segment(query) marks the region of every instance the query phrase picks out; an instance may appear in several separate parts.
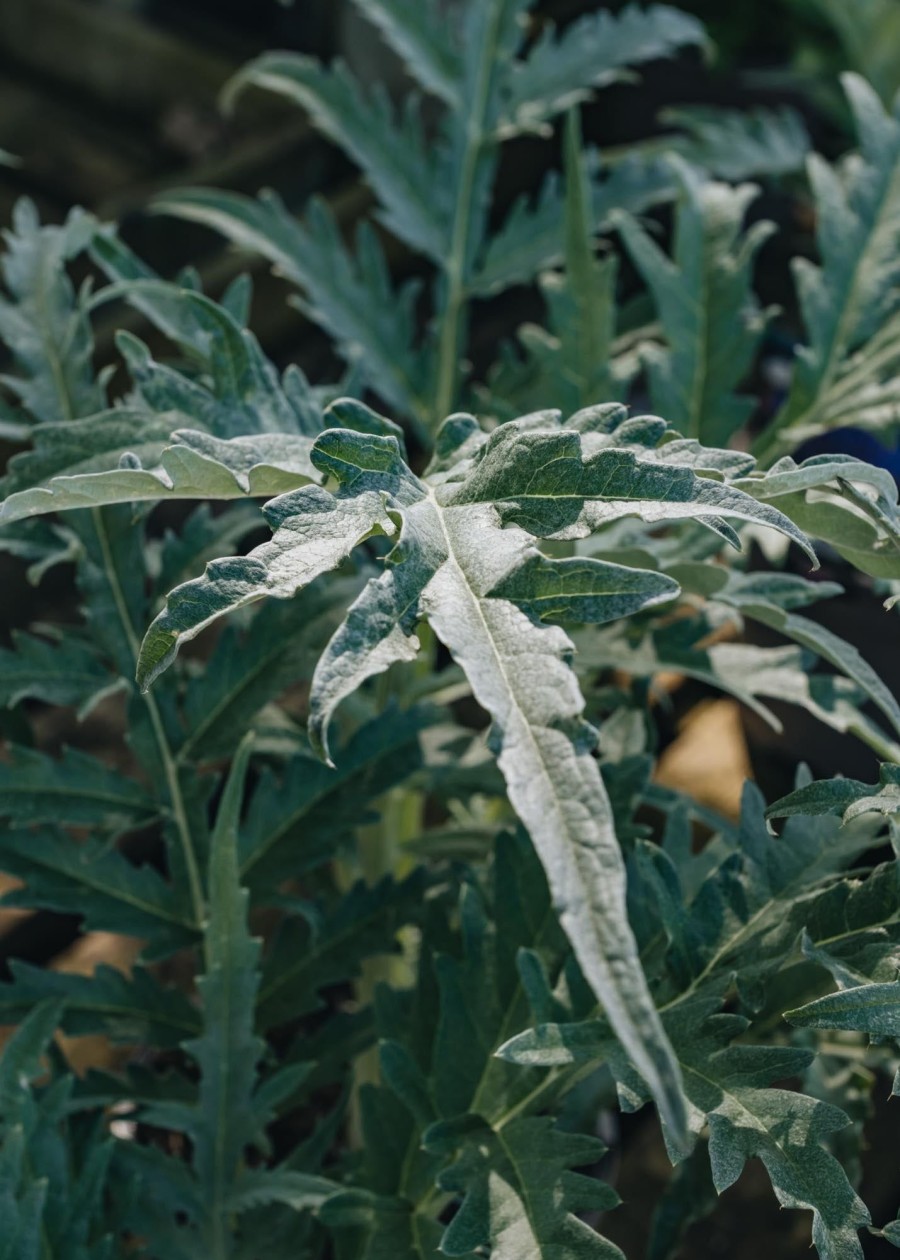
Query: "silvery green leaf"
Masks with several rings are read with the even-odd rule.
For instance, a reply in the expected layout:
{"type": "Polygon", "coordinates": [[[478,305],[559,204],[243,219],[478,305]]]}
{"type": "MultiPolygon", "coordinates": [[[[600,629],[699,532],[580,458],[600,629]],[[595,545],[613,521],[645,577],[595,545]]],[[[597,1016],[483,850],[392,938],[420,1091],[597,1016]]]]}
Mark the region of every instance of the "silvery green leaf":
{"type": "Polygon", "coordinates": [[[810,619],[768,605],[749,601],[742,606],[746,615],[786,636],[803,647],[812,650],[856,684],[868,701],[877,706],[888,719],[896,732],[900,735],[900,706],[888,687],[853,645],[810,619]]]}
{"type": "Polygon", "coordinates": [[[508,133],[538,130],[555,116],[588,97],[593,89],[607,85],[621,77],[627,66],[675,55],[681,48],[703,46],[706,36],[701,22],[667,5],[653,5],[647,8],[630,5],[618,14],[603,10],[578,18],[559,33],[548,27],[523,59],[516,62],[510,75],[509,100],[505,106],[502,127],[508,133]]]}
{"type": "Polygon", "coordinates": [[[897,244],[900,237],[900,117],[884,108],[873,89],[857,74],[845,74],[842,80],[859,138],[860,150],[834,168],[817,155],[810,156],[808,168],[816,203],[819,264],[797,259],[793,267],[809,343],[798,351],[791,389],[783,408],[756,441],[757,453],[768,462],[801,440],[840,426],[894,429],[900,416],[900,392],[897,385],[900,360],[900,309],[897,298],[897,244]]]}
{"type": "Polygon", "coordinates": [[[0,297],[0,336],[12,355],[18,372],[5,374],[3,381],[37,422],[58,422],[101,411],[106,405],[105,393],[95,378],[92,364],[93,338],[82,294],[76,295],[65,266],[86,244],[88,234],[83,217],[74,211],[64,226],[40,226],[35,205],[25,198],[17,203],[2,265],[2,277],[8,296],[0,297]]]}
{"type": "Polygon", "coordinates": [[[759,189],[749,183],[735,188],[706,179],[675,158],[671,158],[681,184],[671,260],[634,218],[620,213],[615,219],[630,255],[652,295],[663,334],[663,346],[647,343],[642,353],[649,372],[652,403],[683,436],[697,438],[707,444],[725,443],[748,421],[755,401],[735,393],[751,369],[766,320],[752,289],[753,269],[758,250],[775,229],[763,220],[745,232],[743,225],[748,205],[754,200],[759,189]]]}
{"type": "Polygon", "coordinates": [[[458,105],[461,92],[462,62],[459,33],[452,14],[446,14],[439,0],[354,0],[359,9],[381,32],[387,41],[403,59],[406,66],[424,89],[434,94],[453,107],[458,105]]]}
{"type": "MultiPolygon", "coordinates": [[[[311,456],[314,467],[340,484],[336,494],[311,486],[268,505],[275,538],[246,557],[214,563],[203,578],[178,589],[148,635],[142,652],[141,679],[147,685],[173,657],[179,643],[231,608],[266,594],[289,596],[344,556],[374,528],[399,536],[381,577],[371,582],[321,658],[311,686],[311,737],[326,747],[328,719],[337,704],[366,678],[413,654],[415,624],[426,619],[466,674],[476,698],[494,719],[491,738],[514,807],[528,828],[547,873],[553,897],[583,969],[621,1039],[637,1061],[676,1136],[681,1130],[679,1087],[648,996],[624,915],[624,873],[608,801],[593,753],[597,735],[582,717],[584,702],[570,667],[572,643],[552,619],[563,616],[603,621],[672,598],[677,588],[666,576],[587,559],[552,560],[538,553],[522,523],[539,534],[560,534],[573,522],[581,535],[590,532],[594,520],[634,512],[652,521],[708,513],[718,522],[724,515],[767,520],[803,541],[788,521],[728,487],[679,466],[643,464],[624,444],[631,435],[620,408],[584,417],[585,438],[601,443],[595,454],[585,456],[578,428],[561,430],[556,417],[540,415],[502,426],[479,445],[471,425],[452,420],[432,481],[419,479],[404,464],[395,438],[330,429],[317,440],[311,456]],[[461,455],[454,467],[453,444],[461,455]]],[[[662,421],[635,421],[634,444],[650,452],[667,430],[662,421]]]]}
{"type": "Polygon", "coordinates": [[[584,459],[579,433],[570,431],[527,433],[518,422],[509,422],[493,431],[479,464],[460,486],[448,486],[444,492],[447,501],[458,503],[494,502],[505,523],[517,524],[544,538],[571,539],[585,537],[605,523],[633,514],[647,521],[730,518],[770,525],[798,542],[814,560],[814,554],[800,531],[782,514],[754,501],[742,491],[696,475],[688,466],[666,466],[651,459],[639,459],[631,450],[606,446],[584,459]]]}
{"type": "Polygon", "coordinates": [[[881,814],[890,817],[900,814],[900,769],[896,764],[884,763],[880,768],[880,783],[871,785],[852,779],[838,778],[806,784],[772,804],[766,814],[771,818],[783,818],[797,815],[816,816],[825,814],[840,816],[846,822],[867,813],[881,814]]]}
{"type": "Polygon", "coordinates": [[[876,577],[891,579],[900,575],[900,517],[897,500],[897,487],[890,472],[846,455],[827,454],[809,457],[799,465],[789,456],[782,457],[762,478],[758,473],[738,478],[736,485],[760,500],[778,507],[809,535],[828,543],[857,569],[876,577]]]}
{"type": "MultiPolygon", "coordinates": [[[[14,491],[0,505],[0,525],[50,512],[141,501],[155,502],[164,499],[236,499],[248,496],[261,497],[280,493],[310,481],[315,472],[309,463],[310,439],[297,435],[253,435],[247,438],[215,439],[201,432],[177,430],[150,467],[143,467],[140,457],[126,450],[118,455],[118,465],[101,471],[62,473],[50,477],[45,483],[14,491]]],[[[110,462],[106,457],[89,462],[110,462]]]]}
{"type": "Polygon", "coordinates": [[[559,1254],[579,1260],[625,1260],[619,1248],[604,1238],[575,1213],[608,1210],[618,1205],[618,1194],[603,1182],[572,1170],[597,1162],[606,1149],[598,1139],[587,1135],[561,1132],[548,1117],[516,1118],[501,1129],[493,1129],[479,1117],[467,1116],[460,1120],[439,1122],[427,1129],[424,1136],[426,1148],[453,1156],[453,1161],[438,1175],[441,1189],[462,1193],[462,1202],[440,1243],[443,1255],[466,1256],[486,1252],[495,1260],[548,1260],[559,1254]]]}
{"type": "Polygon", "coordinates": [[[223,614],[268,596],[290,598],[316,577],[337,567],[362,540],[378,529],[390,536],[395,528],[385,511],[382,494],[370,489],[353,497],[337,498],[315,485],[271,501],[264,512],[275,532],[272,540],[253,549],[248,556],[212,561],[203,576],[179,587],[169,597],[167,609],[153,624],[144,641],[138,678],[140,685],[146,687],[168,666],[180,646],[223,614]]]}
{"type": "Polygon", "coordinates": [[[41,485],[58,476],[74,476],[108,470],[117,466],[123,453],[128,452],[141,462],[156,463],[170,440],[174,426],[172,416],[154,414],[143,406],[123,406],[83,418],[35,425],[31,431],[32,448],[11,457],[2,485],[6,498],[41,485]]]}
{"type": "Polygon", "coordinates": [[[380,84],[367,93],[348,66],[339,61],[326,68],[314,59],[293,52],[266,53],[248,64],[232,79],[226,90],[225,103],[232,106],[237,96],[251,86],[273,91],[303,106],[316,126],[334,141],[360,166],[382,206],[379,217],[398,238],[437,262],[442,261],[449,246],[446,197],[450,190],[434,167],[433,151],[428,147],[424,133],[420,101],[414,96],[407,97],[398,118],[385,89],[380,84]]]}
{"type": "Polygon", "coordinates": [[[713,176],[736,183],[753,176],[769,177],[789,174],[802,169],[810,151],[811,141],[801,116],[791,108],[782,106],[774,108],[758,107],[740,111],[694,105],[667,108],[660,115],[660,122],[679,128],[683,134],[667,134],[661,144],[669,151],[674,151],[693,165],[709,171],[713,176]]]}
{"type": "MultiPolygon", "coordinates": [[[[800,1073],[812,1057],[808,1051],[784,1046],[733,1043],[733,1038],[745,1030],[748,1022],[738,1016],[714,1013],[719,1003],[715,996],[674,1004],[664,1019],[681,1064],[690,1111],[690,1128],[695,1135],[708,1125],[713,1184],[720,1194],[734,1184],[750,1157],[762,1160],[781,1206],[806,1208],[813,1213],[812,1237],[822,1260],[863,1260],[858,1231],[870,1223],[869,1214],[853,1190],[840,1164],[826,1148],[828,1137],[848,1124],[848,1117],[837,1108],[794,1091],[772,1088],[770,1083],[800,1073]]],[[[602,1023],[587,1023],[571,1025],[546,1025],[514,1038],[503,1053],[520,1063],[548,1066],[609,1057],[609,1040],[602,1023]]],[[[646,1091],[625,1068],[620,1086],[632,1105],[637,1105],[646,1091]]]]}
{"type": "Polygon", "coordinates": [[[867,984],[847,988],[785,1013],[785,1018],[796,1026],[861,1031],[875,1037],[900,1037],[900,982],[895,981],[884,984],[867,984]]]}
{"type": "Polygon", "coordinates": [[[223,233],[238,246],[260,252],[280,274],[302,288],[301,309],[331,335],[349,363],[358,364],[371,388],[405,416],[421,418],[430,409],[427,397],[428,358],[417,346],[415,309],[416,285],[408,284],[397,292],[392,284],[382,250],[373,232],[364,226],[359,232],[355,255],[345,247],[331,211],[320,201],[312,201],[305,224],[293,218],[274,194],[264,194],[257,200],[236,194],[197,189],[168,193],[156,202],[156,210],[200,222],[223,233]]]}

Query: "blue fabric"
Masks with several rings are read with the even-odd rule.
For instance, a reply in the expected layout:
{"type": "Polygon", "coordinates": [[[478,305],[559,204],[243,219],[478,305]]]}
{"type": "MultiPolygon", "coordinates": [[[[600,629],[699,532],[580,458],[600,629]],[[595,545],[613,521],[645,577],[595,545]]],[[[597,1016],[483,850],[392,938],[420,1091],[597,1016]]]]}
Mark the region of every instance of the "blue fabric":
{"type": "Polygon", "coordinates": [[[900,485],[900,449],[897,445],[887,446],[867,431],[849,427],[842,427],[821,435],[802,444],[793,455],[797,463],[814,455],[831,454],[845,454],[865,461],[874,466],[888,470],[900,485]]]}

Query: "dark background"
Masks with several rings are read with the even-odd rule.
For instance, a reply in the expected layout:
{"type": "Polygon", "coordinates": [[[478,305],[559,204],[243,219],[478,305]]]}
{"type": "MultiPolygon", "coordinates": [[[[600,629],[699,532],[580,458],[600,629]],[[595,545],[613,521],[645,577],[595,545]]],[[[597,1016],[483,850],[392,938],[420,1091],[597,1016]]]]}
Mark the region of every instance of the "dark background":
{"type": "MultiPolygon", "coordinates": [[[[251,192],[271,185],[298,209],[312,190],[327,194],[348,226],[363,205],[352,173],[333,148],[318,140],[297,110],[262,94],[246,95],[231,119],[217,109],[217,92],[240,65],[262,50],[281,47],[346,58],[366,77],[386,79],[401,93],[403,72],[348,0],[297,0],[290,8],[273,0],[2,0],[0,7],[0,146],[20,159],[17,167],[0,167],[0,220],[5,223],[18,196],[31,196],[44,219],[58,222],[74,204],[122,222],[126,239],[166,276],[188,261],[199,266],[209,291],[216,295],[235,271],[249,265],[260,280],[253,323],[267,350],[277,358],[303,357],[303,323],[257,261],[231,258],[212,234],[145,214],[154,195],[173,185],[206,184],[251,192]]],[[[707,21],[717,52],[711,65],[694,56],[650,67],[641,85],[614,87],[585,112],[588,138],[602,145],[619,145],[655,132],[657,110],[666,105],[708,101],[732,106],[788,102],[802,111],[818,147],[830,154],[845,146],[840,100],[833,88],[833,72],[849,63],[846,50],[817,9],[831,0],[688,0],[680,6],[707,21]]],[[[520,189],[535,186],[541,171],[556,160],[555,143],[519,142],[509,147],[501,175],[499,208],[520,189]]],[[[579,0],[548,0],[536,9],[538,19],[564,23],[595,4],[579,0]]]]}

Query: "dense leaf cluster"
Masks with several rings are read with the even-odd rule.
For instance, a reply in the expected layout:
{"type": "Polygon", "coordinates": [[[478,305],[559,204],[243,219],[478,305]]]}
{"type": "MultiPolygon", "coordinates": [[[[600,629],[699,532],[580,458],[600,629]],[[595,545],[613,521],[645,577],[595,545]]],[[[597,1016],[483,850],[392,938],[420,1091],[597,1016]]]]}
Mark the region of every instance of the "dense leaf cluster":
{"type": "MultiPolygon", "coordinates": [[[[890,434],[898,423],[900,123],[859,77],[845,82],[860,148],[836,168],[809,157],[819,261],[794,264],[804,331],[786,400],[746,454],[753,399],[743,391],[770,317],[754,292],[754,260],[773,225],[744,223],[758,189],[742,180],[798,171],[809,143],[792,113],[676,113],[677,135],[621,155],[584,152],[576,110],[591,94],[644,62],[703,46],[700,24],[666,5],[587,14],[561,32],[528,30],[526,0],[471,0],[447,14],[435,0],[357,0],[419,84],[400,110],[344,67],[273,52],[244,70],[228,94],[260,86],[290,97],[359,164],[377,201],[378,224],[432,269],[426,314],[416,282],[397,289],[372,223],[350,250],[321,202],[300,223],[276,200],[199,190],[168,196],[163,208],[211,224],[262,254],[298,287],[301,309],[333,336],[350,374],[333,388],[272,365],[249,328],[250,285],[241,278],[213,302],[191,272],[165,282],[87,213],[50,227],[20,204],[2,263],[3,435],[19,445],[2,486],[0,543],[37,581],[75,569],[79,619],[21,627],[0,654],[0,698],[12,714],[0,774],[0,871],[14,879],[4,905],[80,916],[82,929],[131,937],[133,966],[81,973],[14,962],[0,987],[0,1023],[18,1026],[0,1056],[0,1258],[409,1260],[444,1255],[515,1260],[622,1256],[601,1229],[618,1196],[598,1174],[597,1112],[656,1103],[676,1175],[653,1228],[652,1257],[674,1256],[682,1231],[759,1157],[781,1204],[809,1209],[818,1254],[832,1260],[862,1255],[858,1232],[872,1221],[857,1192],[861,1111],[838,1107],[818,1030],[844,1030],[851,1052],[900,1035],[898,879],[900,705],[857,648],[820,624],[811,606],[842,591],[814,574],[818,544],[884,585],[900,579],[900,520],[893,476],[844,454],[794,459],[799,441],[851,424],[890,434]],[[868,745],[883,763],[881,784],[808,780],[772,807],[749,785],[736,823],[655,782],[655,682],[673,674],[729,694],[777,726],[771,703],[788,701],[868,745]],[[504,141],[549,130],[565,111],[564,168],[491,231],[492,190],[504,141]],[[523,283],[538,286],[547,320],[520,328],[480,380],[468,375],[467,350],[479,299],[523,283]],[[97,368],[94,315],[124,301],[141,315],[143,333],[116,336],[124,390],[97,368]],[[106,1038],[116,1070],[73,1075],[55,1031],[106,1038]],[[638,304],[622,302],[616,249],[597,254],[598,232],[627,252],[646,291],[638,304]],[[79,725],[93,714],[120,732],[113,757],[86,750],[79,725]],[[636,216],[660,202],[674,202],[668,246],[636,216]],[[48,708],[65,733],[58,753],[40,735],[48,708]],[[744,639],[748,622],[780,636],[774,647],[744,639]],[[73,287],[72,261],[92,267],[94,286],[73,287]],[[753,538],[777,563],[748,564],[753,538]],[[813,576],[783,564],[790,543],[813,576]]],[[[878,1065],[896,1067],[892,1042],[872,1051],[878,1065]]]]}

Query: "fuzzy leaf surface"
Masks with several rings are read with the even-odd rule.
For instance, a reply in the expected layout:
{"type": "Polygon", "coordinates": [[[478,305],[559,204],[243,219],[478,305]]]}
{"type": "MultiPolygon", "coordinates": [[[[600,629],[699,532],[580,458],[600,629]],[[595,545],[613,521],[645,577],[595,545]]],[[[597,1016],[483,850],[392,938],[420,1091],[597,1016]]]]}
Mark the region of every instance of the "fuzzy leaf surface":
{"type": "MultiPolygon", "coordinates": [[[[276,537],[245,559],[216,562],[202,579],[178,589],[146,638],[140,674],[145,685],[162,670],[182,640],[228,609],[264,594],[292,594],[327,566],[332,567],[378,523],[389,534],[400,520],[399,540],[381,577],[371,580],[319,661],[311,687],[311,736],[327,750],[328,721],[337,705],[367,678],[416,653],[415,625],[425,618],[466,673],[476,697],[493,717],[492,742],[514,806],[526,825],[546,867],[555,902],[584,969],[631,1054],[640,1055],[656,1096],[678,1129],[678,1092],[646,993],[623,912],[624,872],[603,784],[591,752],[597,736],[582,718],[583,701],[570,666],[571,643],[554,621],[561,616],[602,623],[674,597],[676,584],[662,575],[583,558],[551,560],[538,553],[523,525],[539,536],[582,537],[603,521],[634,512],[652,520],[702,516],[760,519],[760,507],[741,493],[682,468],[646,462],[608,437],[586,457],[579,432],[561,430],[552,415],[534,427],[523,421],[502,426],[485,442],[472,421],[452,421],[433,478],[423,482],[405,467],[394,439],[333,430],[319,438],[311,456],[317,468],[340,482],[337,495],[309,487],[268,506],[276,537]],[[321,515],[337,514],[334,543],[321,529],[321,515]]],[[[798,536],[786,520],[763,509],[763,518],[798,536]]],[[[665,427],[655,423],[637,428],[658,438],[665,427]]]]}
{"type": "Polygon", "coordinates": [[[835,169],[818,156],[810,157],[808,169],[816,201],[819,265],[798,259],[793,267],[809,343],[799,350],[790,393],[780,413],[758,440],[757,451],[769,459],[796,442],[841,425],[892,430],[900,414],[897,367],[900,357],[900,310],[898,306],[896,250],[900,225],[900,116],[885,110],[873,89],[856,74],[845,74],[842,81],[859,138],[860,150],[835,169]]]}
{"type": "Polygon", "coordinates": [[[773,228],[763,221],[747,232],[741,231],[746,209],[758,191],[752,184],[735,188],[700,177],[686,165],[676,164],[683,192],[677,209],[673,256],[670,260],[635,219],[622,215],[617,218],[627,249],[652,294],[665,338],[665,346],[647,346],[643,353],[649,371],[652,402],[679,432],[708,444],[723,444],[749,420],[754,400],[738,397],[735,391],[749,371],[766,321],[752,290],[753,266],[757,252],[773,228]]]}
{"type": "Polygon", "coordinates": [[[77,296],[65,269],[68,262],[87,243],[84,221],[76,211],[62,227],[40,225],[35,205],[24,199],[16,205],[1,272],[7,296],[0,298],[0,336],[12,355],[18,372],[5,375],[2,382],[16,395],[26,412],[38,423],[62,421],[101,411],[106,405],[103,391],[95,378],[92,364],[93,338],[84,302],[77,296]]]}
{"type": "Polygon", "coordinates": [[[459,1122],[441,1122],[428,1129],[424,1138],[429,1149],[454,1152],[454,1162],[439,1175],[440,1188],[464,1194],[463,1201],[441,1242],[441,1251],[448,1256],[469,1256],[486,1250],[493,1260],[549,1260],[559,1254],[583,1260],[623,1260],[623,1252],[574,1214],[578,1211],[605,1211],[617,1205],[618,1195],[603,1182],[575,1172],[575,1168],[596,1163],[606,1149],[598,1139],[578,1134],[564,1134],[546,1117],[515,1119],[498,1131],[472,1117],[459,1122]]]}
{"type": "Polygon", "coordinates": [[[382,249],[372,229],[360,229],[355,254],[345,247],[332,213],[323,202],[312,202],[305,224],[293,218],[274,194],[263,194],[258,200],[231,193],[196,189],[168,193],[155,204],[158,210],[205,224],[227,236],[234,244],[257,252],[269,260],[277,272],[302,288],[301,309],[330,334],[349,363],[359,365],[372,389],[404,415],[415,417],[426,413],[427,358],[417,346],[415,311],[416,288],[408,285],[397,292],[391,281],[382,249]]]}
{"type": "Polygon", "coordinates": [[[383,208],[379,217],[396,236],[431,259],[441,263],[448,245],[447,207],[442,204],[440,180],[426,142],[420,115],[420,103],[415,96],[408,97],[398,120],[386,91],[379,87],[367,93],[346,65],[337,61],[328,69],[312,58],[290,53],[267,53],[245,66],[230,83],[226,99],[229,103],[250,85],[278,93],[302,106],[319,129],[337,143],[360,166],[383,208]]]}
{"type": "MultiPolygon", "coordinates": [[[[696,1135],[708,1124],[713,1184],[720,1195],[738,1179],[748,1158],[759,1158],[765,1166],[777,1198],[783,1206],[808,1208],[813,1214],[812,1238],[822,1260],[861,1260],[863,1253],[857,1231],[870,1224],[869,1214],[853,1190],[840,1164],[824,1147],[830,1135],[846,1126],[849,1118],[837,1108],[794,1091],[772,1088],[770,1083],[800,1073],[810,1060],[810,1052],[789,1047],[735,1044],[732,1039],[746,1028],[748,1021],[736,1016],[715,1014],[717,999],[693,999],[671,1009],[664,1019],[681,1063],[690,1112],[691,1129],[696,1135]]],[[[609,1049],[602,1039],[602,1025],[545,1025],[514,1040],[504,1052],[518,1062],[547,1066],[608,1057],[609,1049]]],[[[631,1105],[639,1104],[645,1091],[626,1068],[619,1086],[631,1105]]]]}

